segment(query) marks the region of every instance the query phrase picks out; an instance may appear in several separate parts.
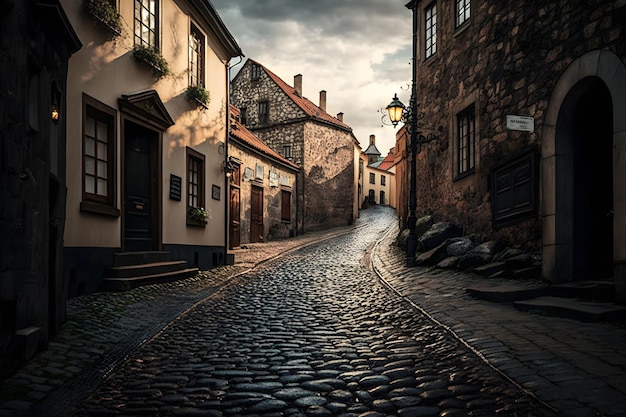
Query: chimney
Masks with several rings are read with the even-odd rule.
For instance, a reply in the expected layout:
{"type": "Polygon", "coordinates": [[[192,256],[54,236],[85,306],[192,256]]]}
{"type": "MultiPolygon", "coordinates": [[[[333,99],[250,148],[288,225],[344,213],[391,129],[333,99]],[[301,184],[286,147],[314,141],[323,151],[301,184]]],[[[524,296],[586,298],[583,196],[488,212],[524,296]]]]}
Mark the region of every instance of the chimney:
{"type": "Polygon", "coordinates": [[[343,117],[344,113],[342,112],[341,112],[337,114],[337,119],[342,122],[343,122],[343,117]]]}
{"type": "Polygon", "coordinates": [[[327,93],[325,90],[321,90],[319,94],[320,94],[319,105],[322,111],[326,112],[326,99],[327,93]]]}
{"type": "Polygon", "coordinates": [[[373,134],[371,134],[369,138],[369,141],[370,145],[375,145],[375,135],[373,134]]]}
{"type": "Polygon", "coordinates": [[[294,87],[296,95],[297,95],[300,97],[302,97],[302,75],[300,74],[298,74],[294,76],[294,87]]]}

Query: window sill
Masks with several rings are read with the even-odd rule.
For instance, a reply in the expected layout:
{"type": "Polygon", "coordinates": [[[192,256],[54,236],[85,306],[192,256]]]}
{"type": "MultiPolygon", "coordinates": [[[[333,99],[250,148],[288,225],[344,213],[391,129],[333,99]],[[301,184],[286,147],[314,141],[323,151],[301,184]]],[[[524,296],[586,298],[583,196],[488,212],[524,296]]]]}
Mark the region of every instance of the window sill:
{"type": "Polygon", "coordinates": [[[461,173],[454,177],[453,182],[455,182],[475,174],[476,171],[475,168],[471,168],[471,169],[462,173],[461,173]]]}
{"type": "Polygon", "coordinates": [[[206,220],[202,221],[189,218],[187,218],[186,225],[189,226],[195,227],[204,228],[206,227],[207,221],[206,220]]]}
{"type": "Polygon", "coordinates": [[[80,210],[81,212],[97,214],[112,217],[120,217],[120,210],[114,207],[100,203],[91,201],[82,201],[80,204],[80,210]]]}

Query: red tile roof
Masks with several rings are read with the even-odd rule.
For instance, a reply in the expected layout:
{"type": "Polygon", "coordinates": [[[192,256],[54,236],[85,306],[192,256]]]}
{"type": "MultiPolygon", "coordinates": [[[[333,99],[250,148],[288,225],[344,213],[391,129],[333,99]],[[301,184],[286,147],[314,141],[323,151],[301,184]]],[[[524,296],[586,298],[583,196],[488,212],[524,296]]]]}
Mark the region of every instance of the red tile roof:
{"type": "Polygon", "coordinates": [[[384,170],[386,171],[390,169],[394,164],[394,154],[390,152],[389,152],[382,162],[378,165],[378,169],[384,170]]]}
{"type": "Polygon", "coordinates": [[[239,117],[240,113],[239,109],[231,105],[229,106],[231,119],[229,134],[232,136],[263,154],[279,161],[295,170],[301,169],[298,165],[290,161],[272,149],[264,142],[246,128],[243,124],[239,122],[239,117]]]}
{"type": "Polygon", "coordinates": [[[338,119],[330,115],[306,98],[298,95],[294,87],[290,86],[279,77],[261,64],[249,58],[250,62],[260,66],[277,85],[309,116],[332,124],[346,130],[352,131],[351,127],[338,119]]]}

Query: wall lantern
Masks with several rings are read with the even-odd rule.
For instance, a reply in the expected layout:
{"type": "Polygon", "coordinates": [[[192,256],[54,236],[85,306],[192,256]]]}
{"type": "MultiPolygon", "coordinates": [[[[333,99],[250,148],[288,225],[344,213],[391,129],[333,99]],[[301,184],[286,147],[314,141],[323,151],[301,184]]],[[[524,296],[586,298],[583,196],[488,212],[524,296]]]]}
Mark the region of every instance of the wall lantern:
{"type": "Polygon", "coordinates": [[[403,120],[403,116],[405,109],[404,104],[398,99],[397,94],[394,94],[392,101],[386,108],[389,118],[395,128],[399,122],[403,120]]]}
{"type": "Polygon", "coordinates": [[[54,123],[58,123],[60,119],[60,110],[59,105],[61,93],[55,80],[51,85],[51,100],[50,115],[51,119],[54,123]]]}

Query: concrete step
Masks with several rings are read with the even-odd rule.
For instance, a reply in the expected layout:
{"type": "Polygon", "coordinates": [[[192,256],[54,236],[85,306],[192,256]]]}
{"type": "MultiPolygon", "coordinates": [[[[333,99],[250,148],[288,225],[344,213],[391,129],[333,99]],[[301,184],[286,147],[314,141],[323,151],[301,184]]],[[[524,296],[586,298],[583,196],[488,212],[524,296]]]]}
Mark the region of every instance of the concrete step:
{"type": "Polygon", "coordinates": [[[585,300],[577,298],[572,298],[548,296],[543,296],[526,300],[515,301],[513,304],[516,308],[522,311],[530,311],[546,315],[570,318],[582,321],[592,322],[603,321],[617,321],[621,322],[626,321],[626,306],[617,305],[610,302],[605,302],[585,300]]]}
{"type": "Polygon", "coordinates": [[[578,298],[590,300],[605,301],[613,301],[615,298],[615,287],[613,281],[591,280],[585,281],[576,281],[551,285],[551,295],[561,297],[578,298]]]}
{"type": "Polygon", "coordinates": [[[105,291],[126,291],[140,286],[161,283],[170,282],[187,278],[193,276],[198,273],[198,268],[185,268],[179,270],[153,274],[128,277],[120,277],[104,278],[102,282],[102,289],[105,291]]]}

